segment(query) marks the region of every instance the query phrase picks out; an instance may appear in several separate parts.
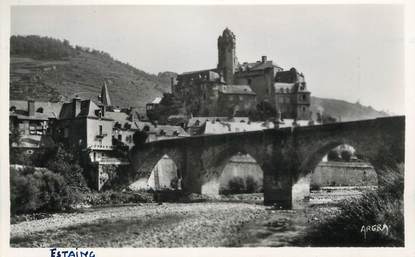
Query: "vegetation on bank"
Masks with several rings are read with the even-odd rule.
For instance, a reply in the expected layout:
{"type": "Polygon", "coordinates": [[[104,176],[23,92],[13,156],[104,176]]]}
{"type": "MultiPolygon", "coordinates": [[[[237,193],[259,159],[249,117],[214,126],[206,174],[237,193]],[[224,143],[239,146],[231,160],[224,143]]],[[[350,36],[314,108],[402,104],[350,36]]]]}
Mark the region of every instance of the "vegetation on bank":
{"type": "Polygon", "coordinates": [[[316,246],[359,246],[363,247],[372,246],[396,246],[400,247],[404,246],[404,205],[403,201],[404,179],[404,164],[394,166],[394,168],[388,167],[379,173],[379,187],[378,191],[370,192],[365,193],[361,198],[344,200],[339,206],[340,211],[338,215],[327,219],[311,227],[305,237],[301,239],[309,245],[316,246]]]}

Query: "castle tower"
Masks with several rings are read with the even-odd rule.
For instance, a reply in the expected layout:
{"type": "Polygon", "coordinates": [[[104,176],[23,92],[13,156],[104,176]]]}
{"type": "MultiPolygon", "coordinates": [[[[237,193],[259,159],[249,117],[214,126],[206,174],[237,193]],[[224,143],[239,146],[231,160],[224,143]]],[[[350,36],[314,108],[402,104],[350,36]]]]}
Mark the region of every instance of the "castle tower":
{"type": "Polygon", "coordinates": [[[218,39],[218,67],[217,65],[218,72],[222,73],[226,84],[233,84],[233,76],[235,71],[237,67],[237,59],[235,51],[235,43],[236,41],[234,33],[227,28],[226,28],[218,39]]]}
{"type": "Polygon", "coordinates": [[[104,81],[101,91],[101,94],[100,99],[102,103],[106,106],[111,106],[111,102],[108,89],[107,87],[107,83],[104,81]]]}

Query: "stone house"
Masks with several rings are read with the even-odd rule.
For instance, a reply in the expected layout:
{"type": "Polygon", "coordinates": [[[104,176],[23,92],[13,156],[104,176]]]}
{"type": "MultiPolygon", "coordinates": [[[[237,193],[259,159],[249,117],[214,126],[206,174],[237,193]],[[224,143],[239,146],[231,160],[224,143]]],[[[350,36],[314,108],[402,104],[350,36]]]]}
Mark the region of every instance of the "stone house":
{"type": "Polygon", "coordinates": [[[221,116],[236,117],[242,116],[246,116],[256,108],[256,93],[252,90],[250,86],[246,85],[221,85],[218,90],[217,107],[216,114],[221,116]]]}
{"type": "Polygon", "coordinates": [[[10,100],[9,116],[10,130],[14,130],[18,131],[20,138],[19,143],[13,143],[11,147],[22,150],[29,154],[38,149],[45,148],[49,148],[55,146],[52,136],[52,126],[56,121],[58,117],[60,108],[61,108],[62,104],[58,102],[46,102],[30,100],[10,100]]]}

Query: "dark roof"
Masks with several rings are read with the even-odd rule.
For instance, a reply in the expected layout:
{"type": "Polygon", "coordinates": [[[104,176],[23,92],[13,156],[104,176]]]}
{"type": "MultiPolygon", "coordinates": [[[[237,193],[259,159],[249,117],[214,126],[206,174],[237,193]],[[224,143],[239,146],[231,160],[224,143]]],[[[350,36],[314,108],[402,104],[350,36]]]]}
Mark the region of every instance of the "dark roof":
{"type": "Polygon", "coordinates": [[[170,137],[179,136],[183,137],[188,136],[190,135],[180,126],[166,125],[157,125],[157,127],[152,126],[151,128],[150,126],[150,133],[154,133],[161,136],[164,132],[164,135],[170,137]]]}
{"type": "Polygon", "coordinates": [[[196,126],[200,126],[207,121],[217,120],[221,121],[225,121],[229,119],[228,117],[193,117],[189,119],[187,126],[189,127],[193,127],[197,121],[199,121],[199,125],[196,126]]]}
{"type": "Polygon", "coordinates": [[[230,94],[247,95],[256,95],[256,94],[251,88],[249,85],[221,85],[223,86],[219,87],[219,92],[221,92],[223,94],[230,94]]]}
{"type": "Polygon", "coordinates": [[[26,114],[21,114],[10,112],[9,116],[15,117],[20,120],[36,120],[45,121],[49,120],[49,117],[47,115],[40,113],[35,113],[35,115],[31,116],[30,116],[26,114]]]}
{"type": "MultiPolygon", "coordinates": [[[[100,109],[97,104],[96,104],[91,100],[81,100],[81,107],[80,112],[77,117],[98,117],[96,111],[100,109]]],[[[73,102],[68,102],[70,103],[64,103],[61,110],[59,117],[61,119],[71,119],[73,118],[72,111],[73,102]]]]}
{"type": "Polygon", "coordinates": [[[206,69],[204,70],[193,71],[185,72],[182,73],[178,75],[180,76],[181,75],[186,75],[197,74],[201,73],[210,72],[208,71],[216,72],[216,69],[206,69]]]}
{"type": "Polygon", "coordinates": [[[275,65],[274,65],[272,60],[268,60],[270,61],[261,62],[261,61],[250,63],[244,63],[239,65],[239,69],[238,72],[252,71],[268,69],[269,68],[276,68],[281,69],[279,66],[275,65]]]}
{"type": "Polygon", "coordinates": [[[275,82],[274,84],[274,88],[276,93],[290,93],[305,92],[305,93],[309,92],[304,85],[299,85],[299,83],[291,83],[275,82]]]}
{"type": "Polygon", "coordinates": [[[28,116],[28,100],[10,100],[9,105],[10,103],[10,108],[14,107],[15,111],[10,114],[20,119],[34,119],[43,120],[51,118],[58,118],[60,112],[63,104],[62,102],[54,102],[36,101],[34,102],[35,116],[28,116]],[[36,111],[40,108],[44,109],[42,113],[36,111]]]}

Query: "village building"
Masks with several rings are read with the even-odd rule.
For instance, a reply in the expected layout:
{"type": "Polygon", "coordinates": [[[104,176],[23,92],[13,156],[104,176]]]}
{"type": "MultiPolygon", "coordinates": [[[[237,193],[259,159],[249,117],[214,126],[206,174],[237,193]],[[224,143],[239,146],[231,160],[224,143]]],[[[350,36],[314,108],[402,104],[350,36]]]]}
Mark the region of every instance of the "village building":
{"type": "Polygon", "coordinates": [[[59,115],[62,104],[58,102],[48,102],[29,100],[28,101],[22,100],[10,100],[9,117],[11,134],[13,129],[18,133],[20,138],[19,142],[13,142],[11,147],[21,149],[29,154],[38,149],[55,147],[52,137],[52,129],[51,125],[55,123],[59,115]]]}
{"type": "Polygon", "coordinates": [[[91,164],[97,168],[90,171],[94,186],[100,190],[108,179],[108,169],[128,165],[129,162],[125,155],[119,153],[127,151],[134,146],[134,134],[138,131],[146,131],[148,135],[147,142],[189,136],[181,126],[160,125],[140,120],[140,115],[131,108],[122,110],[117,107],[112,106],[107,84],[104,81],[98,103],[88,99],[74,98],[69,102],[46,102],[30,100],[11,100],[9,117],[10,123],[10,134],[16,130],[20,138],[19,142],[11,145],[14,149],[21,149],[30,154],[39,149],[55,147],[57,143],[62,143],[70,147],[79,149],[82,154],[84,168],[91,169],[91,164]]]}
{"type": "Polygon", "coordinates": [[[172,94],[182,99],[188,115],[201,116],[218,116],[231,113],[236,116],[238,111],[244,114],[257,112],[257,106],[267,106],[272,109],[275,116],[280,112],[279,118],[286,118],[300,120],[307,120],[311,119],[310,104],[310,93],[307,89],[304,75],[293,68],[287,71],[275,64],[264,55],[259,61],[250,63],[246,62],[240,64],[236,55],[236,37],[227,27],[218,38],[218,63],[216,68],[182,73],[177,76],[177,81],[172,81],[172,94]],[[226,87],[239,94],[237,98],[222,89],[226,87]],[[239,101],[229,100],[238,98],[248,103],[243,104],[239,101]]]}

